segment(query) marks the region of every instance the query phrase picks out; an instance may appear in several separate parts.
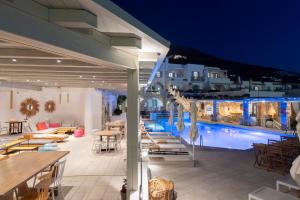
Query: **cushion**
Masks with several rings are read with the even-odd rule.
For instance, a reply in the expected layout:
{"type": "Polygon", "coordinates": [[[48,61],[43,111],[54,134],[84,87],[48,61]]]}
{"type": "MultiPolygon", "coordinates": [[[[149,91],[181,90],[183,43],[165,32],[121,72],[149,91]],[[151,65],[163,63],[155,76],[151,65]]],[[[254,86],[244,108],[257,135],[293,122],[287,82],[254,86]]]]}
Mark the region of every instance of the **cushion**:
{"type": "Polygon", "coordinates": [[[74,136],[75,137],[81,137],[85,134],[84,133],[82,129],[77,129],[76,131],[75,129],[74,136]]]}
{"type": "Polygon", "coordinates": [[[43,145],[45,147],[57,147],[57,144],[53,143],[48,143],[43,145]]]}
{"type": "Polygon", "coordinates": [[[49,128],[56,128],[60,127],[60,123],[49,123],[49,128]]]}
{"type": "Polygon", "coordinates": [[[44,130],[49,128],[48,127],[46,123],[44,122],[38,122],[36,125],[38,131],[40,130],[44,130]]]}
{"type": "Polygon", "coordinates": [[[49,147],[41,146],[43,147],[39,147],[38,151],[41,152],[51,151],[55,151],[59,149],[56,147],[49,147]]]}

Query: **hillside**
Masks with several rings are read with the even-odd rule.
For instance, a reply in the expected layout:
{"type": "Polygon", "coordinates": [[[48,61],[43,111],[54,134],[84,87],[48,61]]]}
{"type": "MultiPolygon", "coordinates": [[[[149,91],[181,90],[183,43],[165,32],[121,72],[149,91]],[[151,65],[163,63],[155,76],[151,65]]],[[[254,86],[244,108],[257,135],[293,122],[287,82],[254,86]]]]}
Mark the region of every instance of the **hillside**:
{"type": "Polygon", "coordinates": [[[214,67],[218,67],[225,70],[228,70],[229,77],[234,78],[240,76],[244,80],[246,80],[253,79],[251,80],[269,81],[297,82],[300,82],[300,74],[297,73],[274,68],[248,64],[227,60],[206,54],[198,50],[192,48],[184,47],[172,46],[168,54],[169,60],[171,63],[184,64],[188,63],[197,64],[202,64],[208,66],[214,67]]]}

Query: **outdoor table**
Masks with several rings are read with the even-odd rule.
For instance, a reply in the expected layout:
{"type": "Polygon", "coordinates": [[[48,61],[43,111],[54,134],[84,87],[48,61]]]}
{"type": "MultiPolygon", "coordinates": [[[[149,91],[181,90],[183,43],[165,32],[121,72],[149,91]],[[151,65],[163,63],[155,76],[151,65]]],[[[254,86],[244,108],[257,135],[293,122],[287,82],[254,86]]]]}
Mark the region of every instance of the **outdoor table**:
{"type": "Polygon", "coordinates": [[[8,123],[9,125],[9,134],[18,134],[22,133],[23,129],[23,122],[26,122],[24,121],[8,121],[4,123],[8,123]]]}
{"type": "Polygon", "coordinates": [[[0,164],[0,198],[6,194],[13,190],[23,183],[27,181],[48,167],[52,165],[65,156],[70,152],[68,151],[54,151],[52,152],[25,152],[20,154],[1,161],[0,164]]]}
{"type": "Polygon", "coordinates": [[[107,143],[106,146],[108,149],[109,145],[108,147],[109,143],[109,137],[115,137],[115,140],[117,136],[123,133],[119,132],[121,131],[107,130],[101,130],[103,131],[98,131],[97,134],[98,135],[100,136],[100,140],[103,141],[103,137],[107,137],[106,142],[107,143]]]}
{"type": "Polygon", "coordinates": [[[125,125],[123,124],[115,124],[111,123],[110,125],[110,123],[106,125],[108,130],[111,130],[111,128],[118,128],[121,132],[125,127],[125,125]]]}

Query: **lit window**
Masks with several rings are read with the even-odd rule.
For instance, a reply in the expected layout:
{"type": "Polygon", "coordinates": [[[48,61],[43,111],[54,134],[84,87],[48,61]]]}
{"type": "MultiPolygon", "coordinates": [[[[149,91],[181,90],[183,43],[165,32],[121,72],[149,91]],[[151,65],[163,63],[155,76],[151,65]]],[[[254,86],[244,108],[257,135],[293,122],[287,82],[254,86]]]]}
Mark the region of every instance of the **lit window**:
{"type": "Polygon", "coordinates": [[[179,88],[175,85],[173,85],[173,89],[177,89],[179,88]]]}
{"type": "Polygon", "coordinates": [[[171,78],[173,77],[173,73],[171,71],[168,76],[171,78]]]}
{"type": "Polygon", "coordinates": [[[195,79],[199,77],[199,72],[195,71],[193,73],[193,78],[195,78],[195,79]]]}
{"type": "Polygon", "coordinates": [[[161,77],[161,72],[159,70],[156,74],[156,77],[159,78],[161,77]]]}

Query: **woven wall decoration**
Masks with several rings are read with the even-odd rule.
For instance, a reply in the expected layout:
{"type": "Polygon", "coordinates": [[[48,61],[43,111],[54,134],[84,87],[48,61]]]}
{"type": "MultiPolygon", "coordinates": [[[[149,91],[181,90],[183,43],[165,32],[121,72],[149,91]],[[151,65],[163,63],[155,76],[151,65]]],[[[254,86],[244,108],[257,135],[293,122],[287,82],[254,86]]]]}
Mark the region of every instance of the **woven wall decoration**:
{"type": "Polygon", "coordinates": [[[39,105],[38,101],[31,98],[28,98],[24,100],[21,104],[20,112],[24,115],[26,115],[26,117],[31,117],[35,115],[39,112],[39,105]]]}
{"type": "Polygon", "coordinates": [[[51,113],[55,111],[56,107],[56,105],[54,101],[50,100],[45,103],[45,108],[44,108],[46,112],[47,112],[51,113]]]}

